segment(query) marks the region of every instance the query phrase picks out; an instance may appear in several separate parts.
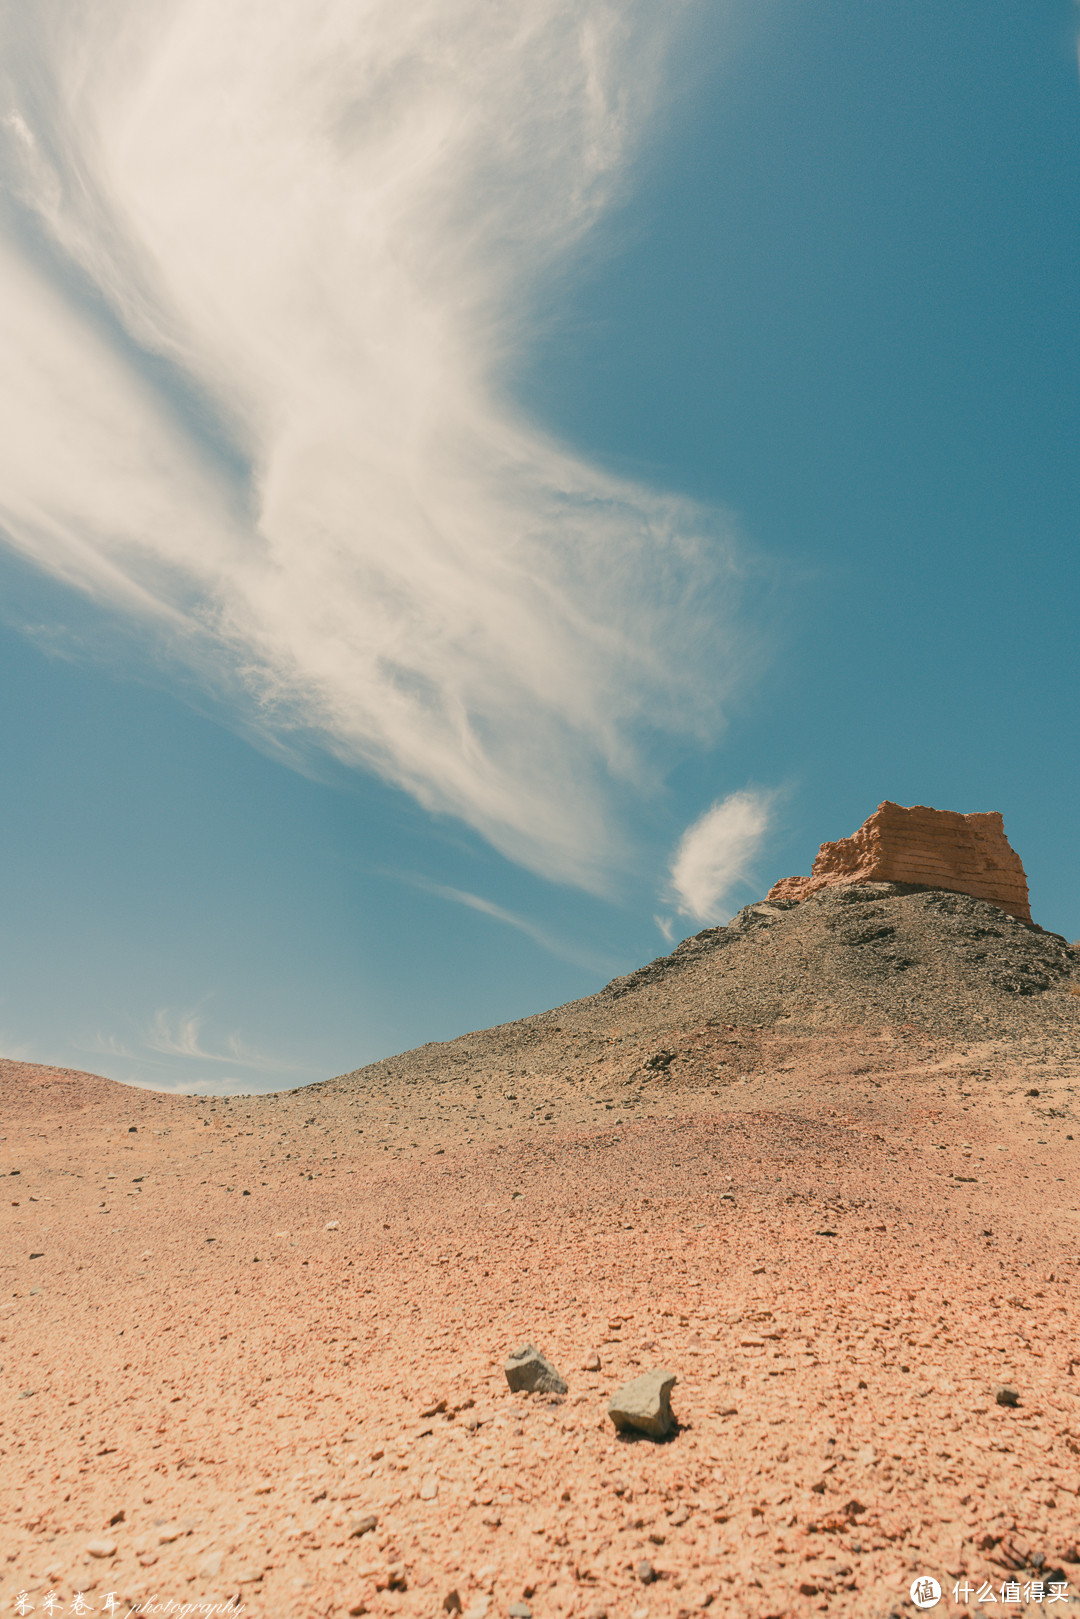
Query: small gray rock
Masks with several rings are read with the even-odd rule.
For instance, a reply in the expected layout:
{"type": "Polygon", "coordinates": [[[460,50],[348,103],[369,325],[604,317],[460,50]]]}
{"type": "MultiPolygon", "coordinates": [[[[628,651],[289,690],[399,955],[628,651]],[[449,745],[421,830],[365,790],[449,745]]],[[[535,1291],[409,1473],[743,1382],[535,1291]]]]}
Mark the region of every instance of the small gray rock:
{"type": "Polygon", "coordinates": [[[442,1607],[444,1612],[451,1615],[460,1615],[462,1612],[462,1604],[458,1591],[455,1589],[448,1592],[443,1601],[442,1607]]]}
{"type": "Polygon", "coordinates": [[[532,1611],[527,1602],[519,1601],[510,1605],[508,1611],[509,1619],[532,1619],[532,1611]]]}
{"type": "Polygon", "coordinates": [[[359,1538],[372,1531],[377,1527],[378,1519],[376,1514],[370,1513],[352,1520],[349,1527],[348,1534],[349,1538],[359,1538]]]}
{"type": "Polygon", "coordinates": [[[652,1564],[646,1559],[642,1559],[637,1564],[635,1570],[636,1575],[639,1581],[644,1584],[650,1584],[655,1580],[656,1574],[652,1564]]]}
{"type": "Polygon", "coordinates": [[[1019,1404],[1019,1391],[1007,1385],[1001,1385],[996,1388],[995,1395],[996,1402],[1001,1406],[1014,1407],[1019,1404]]]}
{"type": "Polygon", "coordinates": [[[105,1538],[92,1540],[86,1544],[85,1549],[88,1554],[95,1558],[110,1558],[116,1554],[117,1548],[116,1542],[105,1538]]]}
{"type": "Polygon", "coordinates": [[[504,1366],[504,1373],[511,1390],[563,1394],[567,1394],[568,1386],[557,1370],[535,1346],[527,1344],[509,1356],[504,1366]]]}
{"type": "Polygon", "coordinates": [[[676,1431],[678,1426],[670,1405],[670,1392],[677,1380],[676,1375],[662,1368],[654,1368],[619,1388],[609,1402],[608,1413],[618,1431],[637,1431],[655,1439],[661,1439],[676,1431]]]}

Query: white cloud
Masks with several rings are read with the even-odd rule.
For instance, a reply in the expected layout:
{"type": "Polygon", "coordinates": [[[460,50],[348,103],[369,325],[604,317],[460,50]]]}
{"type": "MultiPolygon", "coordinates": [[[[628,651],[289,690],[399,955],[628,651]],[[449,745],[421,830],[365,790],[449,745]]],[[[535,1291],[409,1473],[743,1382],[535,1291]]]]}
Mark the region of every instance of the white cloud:
{"type": "Polygon", "coordinates": [[[197,1011],[177,1012],[160,1007],[129,1041],[101,1031],[75,1049],[107,1060],[108,1076],[122,1084],[179,1094],[254,1094],[289,1083],[294,1085],[323,1077],[318,1069],[269,1055],[249,1045],[238,1034],[229,1034],[219,1042],[208,1042],[204,1036],[204,1017],[197,1011]],[[237,1068],[249,1071],[241,1078],[231,1071],[237,1068]],[[252,1088],[253,1069],[260,1081],[252,1088]]]}
{"type": "Polygon", "coordinates": [[[733,623],[736,563],[716,523],[684,502],[599,471],[532,426],[508,401],[508,378],[529,334],[528,302],[541,277],[579,242],[623,180],[657,94],[666,37],[682,8],[586,0],[174,0],[41,0],[0,12],[0,161],[9,203],[0,216],[0,527],[23,555],[129,620],[229,699],[238,722],[296,749],[312,742],[403,787],[430,810],[460,816],[506,854],[545,874],[599,888],[630,856],[618,798],[657,785],[656,735],[713,738],[742,650],[733,623]]]}
{"type": "Polygon", "coordinates": [[[681,913],[702,921],[714,923],[727,918],[722,904],[733,885],[747,879],[749,868],[768,829],[771,817],[772,795],[748,790],[737,792],[714,804],[686,830],[678,845],[670,868],[672,886],[681,913]]]}
{"type": "Polygon", "coordinates": [[[171,1014],[167,1009],[158,1009],[155,1013],[145,1040],[146,1049],[166,1056],[216,1062],[271,1071],[297,1072],[296,1066],[266,1055],[249,1046],[234,1034],[226,1037],[223,1051],[208,1050],[202,1043],[202,1018],[196,1013],[171,1014]]]}

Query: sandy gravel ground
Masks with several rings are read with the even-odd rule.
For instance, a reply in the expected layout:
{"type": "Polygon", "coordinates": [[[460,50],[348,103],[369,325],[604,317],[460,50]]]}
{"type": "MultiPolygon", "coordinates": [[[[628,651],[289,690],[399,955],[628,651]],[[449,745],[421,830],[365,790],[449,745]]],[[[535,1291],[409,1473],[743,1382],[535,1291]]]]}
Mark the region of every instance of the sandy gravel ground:
{"type": "Polygon", "coordinates": [[[475,1040],[421,1054],[444,1075],[437,1104],[406,1064],[281,1097],[211,1102],[134,1091],[92,1076],[0,1063],[4,1235],[0,1279],[0,1613],[85,1593],[85,1612],[107,1612],[106,1602],[237,1602],[252,1616],[440,1615],[453,1592],[469,1619],[498,1618],[523,1602],[533,1615],[653,1619],[679,1615],[906,1615],[910,1581],[925,1572],[947,1588],[937,1612],[1032,1613],[1031,1580],[1080,1590],[1080,1365],[1076,1281],[1080,1251],[1076,1040],[956,1042],[900,1025],[792,1032],[684,1021],[649,1068],[647,1030],[605,1066],[600,1045],[556,1064],[493,1068],[475,1040]],[[654,1364],[674,1370],[678,1435],[666,1444],[619,1440],[605,1412],[611,1390],[654,1364]],[[524,1340],[541,1346],[569,1381],[565,1400],[509,1394],[500,1366],[524,1340]],[[996,1403],[1000,1384],[1017,1390],[1016,1406],[996,1403]]]}

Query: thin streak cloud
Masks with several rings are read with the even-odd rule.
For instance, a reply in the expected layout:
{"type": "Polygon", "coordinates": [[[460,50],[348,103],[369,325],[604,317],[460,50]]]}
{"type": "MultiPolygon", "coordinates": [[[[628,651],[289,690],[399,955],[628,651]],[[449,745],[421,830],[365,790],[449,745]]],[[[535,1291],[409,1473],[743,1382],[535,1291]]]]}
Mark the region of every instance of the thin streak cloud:
{"type": "Polygon", "coordinates": [[[543,949],[557,958],[592,972],[611,973],[618,970],[618,962],[597,953],[590,953],[560,939],[534,922],[471,892],[436,883],[415,879],[416,885],[440,897],[465,906],[520,931],[543,949]]]}
{"type": "Polygon", "coordinates": [[[737,603],[742,564],[716,515],[593,466],[534,425],[512,401],[513,370],[534,334],[529,310],[543,278],[571,256],[626,182],[663,88],[664,55],[684,9],[588,0],[284,0],[269,9],[259,0],[42,0],[0,8],[0,168],[7,195],[0,218],[0,526],[11,546],[53,576],[115,612],[226,699],[237,722],[298,753],[314,747],[384,776],[433,812],[460,817],[506,855],[547,876],[603,891],[634,861],[627,805],[658,790],[671,737],[709,744],[749,650],[737,603]]]}

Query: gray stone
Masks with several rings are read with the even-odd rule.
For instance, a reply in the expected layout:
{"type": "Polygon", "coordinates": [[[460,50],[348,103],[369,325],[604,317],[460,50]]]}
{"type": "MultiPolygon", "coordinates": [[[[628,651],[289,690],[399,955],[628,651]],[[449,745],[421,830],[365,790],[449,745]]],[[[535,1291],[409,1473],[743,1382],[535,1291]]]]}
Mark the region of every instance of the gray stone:
{"type": "Polygon", "coordinates": [[[557,1370],[535,1346],[528,1344],[509,1356],[504,1366],[504,1373],[511,1390],[563,1394],[567,1393],[569,1387],[557,1370]]]}
{"type": "Polygon", "coordinates": [[[656,1577],[655,1571],[652,1564],[646,1559],[642,1559],[637,1564],[635,1570],[636,1575],[639,1581],[644,1584],[652,1583],[656,1577]]]}
{"type": "Polygon", "coordinates": [[[358,1538],[372,1531],[378,1526],[378,1516],[373,1512],[351,1520],[348,1534],[349,1538],[358,1538]]]}
{"type": "Polygon", "coordinates": [[[442,1607],[444,1612],[453,1615],[460,1615],[462,1612],[462,1604],[457,1589],[448,1592],[443,1601],[442,1607]]]}
{"type": "Polygon", "coordinates": [[[95,1558],[110,1558],[116,1554],[117,1548],[116,1542],[105,1538],[92,1540],[87,1543],[85,1549],[88,1554],[95,1558]]]}
{"type": "Polygon", "coordinates": [[[678,1426],[670,1405],[670,1392],[677,1380],[676,1375],[662,1368],[654,1368],[619,1388],[609,1401],[608,1414],[619,1432],[639,1432],[655,1439],[662,1439],[675,1432],[678,1426]]]}
{"type": "Polygon", "coordinates": [[[528,1604],[523,1601],[512,1603],[508,1610],[509,1619],[532,1619],[532,1611],[528,1604]]]}
{"type": "Polygon", "coordinates": [[[1001,1406],[1014,1407],[1019,1404],[1019,1393],[1016,1389],[1006,1385],[1001,1385],[996,1388],[995,1395],[996,1402],[1001,1406]]]}

